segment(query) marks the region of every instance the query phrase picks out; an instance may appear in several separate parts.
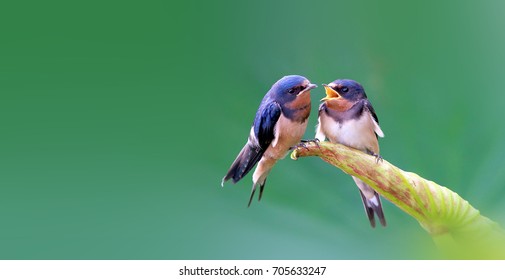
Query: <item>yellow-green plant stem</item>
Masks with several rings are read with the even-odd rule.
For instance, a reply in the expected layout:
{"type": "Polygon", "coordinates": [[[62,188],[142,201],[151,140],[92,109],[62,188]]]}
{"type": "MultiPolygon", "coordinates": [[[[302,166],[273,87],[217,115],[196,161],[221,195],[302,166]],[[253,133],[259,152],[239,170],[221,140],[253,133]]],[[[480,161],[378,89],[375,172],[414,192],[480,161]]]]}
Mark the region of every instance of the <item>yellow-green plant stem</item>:
{"type": "Polygon", "coordinates": [[[433,238],[438,247],[450,258],[505,258],[505,234],[498,224],[481,215],[479,211],[473,207],[456,193],[447,188],[425,179],[414,173],[404,171],[385,160],[377,161],[376,157],[368,155],[360,151],[342,145],[325,142],[310,142],[296,148],[291,154],[291,158],[295,160],[301,157],[316,156],[333,165],[348,174],[359,178],[373,188],[382,196],[416,219],[420,224],[433,238]]]}

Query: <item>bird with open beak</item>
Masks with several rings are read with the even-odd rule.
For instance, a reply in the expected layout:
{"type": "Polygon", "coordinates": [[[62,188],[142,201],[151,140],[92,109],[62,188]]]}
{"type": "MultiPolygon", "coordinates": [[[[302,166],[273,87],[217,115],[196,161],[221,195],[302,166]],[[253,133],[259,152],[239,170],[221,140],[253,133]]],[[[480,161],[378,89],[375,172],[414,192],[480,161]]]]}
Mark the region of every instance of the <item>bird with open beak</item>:
{"type": "MultiPolygon", "coordinates": [[[[378,162],[381,158],[379,152],[378,137],[385,137],[380,127],[378,119],[374,109],[368,99],[363,87],[354,80],[340,79],[342,80],[336,80],[328,84],[324,84],[326,96],[320,101],[324,101],[319,108],[319,117],[316,132],[316,138],[322,141],[327,138],[330,142],[343,144],[349,147],[357,149],[376,157],[378,162]]],[[[383,211],[379,194],[361,180],[353,176],[355,182],[359,189],[366,213],[372,227],[375,227],[375,214],[383,226],[387,226],[383,211]]]]}
{"type": "Polygon", "coordinates": [[[277,81],[265,95],[256,113],[249,135],[248,140],[229,169],[222,181],[222,185],[231,178],[234,184],[242,179],[257,164],[253,177],[253,184],[248,206],[250,205],[257,187],[259,186],[260,190],[258,200],[261,200],[266,180],[269,173],[272,168],[278,160],[283,158],[291,148],[299,143],[306,129],[307,123],[311,108],[310,94],[310,90],[317,86],[311,83],[307,78],[297,75],[291,75],[284,77],[277,81]]]}

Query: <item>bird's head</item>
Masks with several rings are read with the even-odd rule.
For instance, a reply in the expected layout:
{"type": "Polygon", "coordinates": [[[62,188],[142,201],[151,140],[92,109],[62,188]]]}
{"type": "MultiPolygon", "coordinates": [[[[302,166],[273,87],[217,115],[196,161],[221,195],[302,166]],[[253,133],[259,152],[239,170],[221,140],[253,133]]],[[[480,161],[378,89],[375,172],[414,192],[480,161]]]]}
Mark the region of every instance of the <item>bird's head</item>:
{"type": "Polygon", "coordinates": [[[275,99],[281,100],[287,102],[293,101],[299,97],[307,95],[310,99],[310,90],[318,86],[313,84],[306,78],[302,76],[296,75],[288,75],[290,76],[285,76],[276,82],[272,87],[271,91],[275,97],[275,99]]]}
{"type": "Polygon", "coordinates": [[[366,94],[363,87],[355,81],[346,79],[340,79],[332,82],[328,84],[322,84],[325,88],[326,97],[320,100],[325,101],[334,100],[342,98],[348,101],[355,101],[367,98],[366,94]]]}

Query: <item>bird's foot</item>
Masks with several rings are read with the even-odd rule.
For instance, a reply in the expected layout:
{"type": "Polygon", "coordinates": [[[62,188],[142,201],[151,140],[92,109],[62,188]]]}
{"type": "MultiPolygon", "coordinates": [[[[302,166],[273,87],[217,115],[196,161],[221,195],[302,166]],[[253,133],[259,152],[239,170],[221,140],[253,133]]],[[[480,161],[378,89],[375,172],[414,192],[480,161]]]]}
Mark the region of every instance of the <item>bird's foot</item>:
{"type": "Polygon", "coordinates": [[[295,146],[290,148],[290,150],[296,149],[301,147],[302,148],[306,148],[304,149],[309,150],[306,145],[306,144],[311,143],[315,143],[318,148],[319,148],[319,139],[315,138],[317,139],[304,140],[302,139],[299,144],[298,144],[295,146]]]}
{"type": "Polygon", "coordinates": [[[307,150],[309,150],[306,145],[306,142],[302,142],[304,141],[302,140],[303,141],[298,144],[290,148],[290,150],[294,150],[299,148],[303,148],[307,150]]]}
{"type": "Polygon", "coordinates": [[[383,162],[383,157],[381,155],[369,150],[367,150],[367,153],[375,157],[376,159],[376,163],[383,162]]]}
{"type": "Polygon", "coordinates": [[[313,138],[315,139],[303,140],[302,138],[301,143],[305,144],[309,143],[313,143],[319,148],[320,148],[319,145],[320,140],[317,138],[313,138]]]}

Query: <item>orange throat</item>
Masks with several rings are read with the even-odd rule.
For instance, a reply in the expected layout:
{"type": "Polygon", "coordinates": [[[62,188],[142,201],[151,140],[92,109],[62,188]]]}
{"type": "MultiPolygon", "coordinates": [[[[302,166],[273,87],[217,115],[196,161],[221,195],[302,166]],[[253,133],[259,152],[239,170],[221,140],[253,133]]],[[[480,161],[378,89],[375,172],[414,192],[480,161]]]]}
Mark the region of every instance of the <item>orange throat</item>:
{"type": "Polygon", "coordinates": [[[299,109],[307,106],[310,105],[311,100],[310,97],[310,90],[299,95],[292,101],[287,104],[291,109],[299,109]]]}
{"type": "Polygon", "coordinates": [[[333,98],[325,101],[328,108],[339,112],[344,112],[350,109],[355,103],[356,102],[351,102],[343,98],[333,98]]]}

